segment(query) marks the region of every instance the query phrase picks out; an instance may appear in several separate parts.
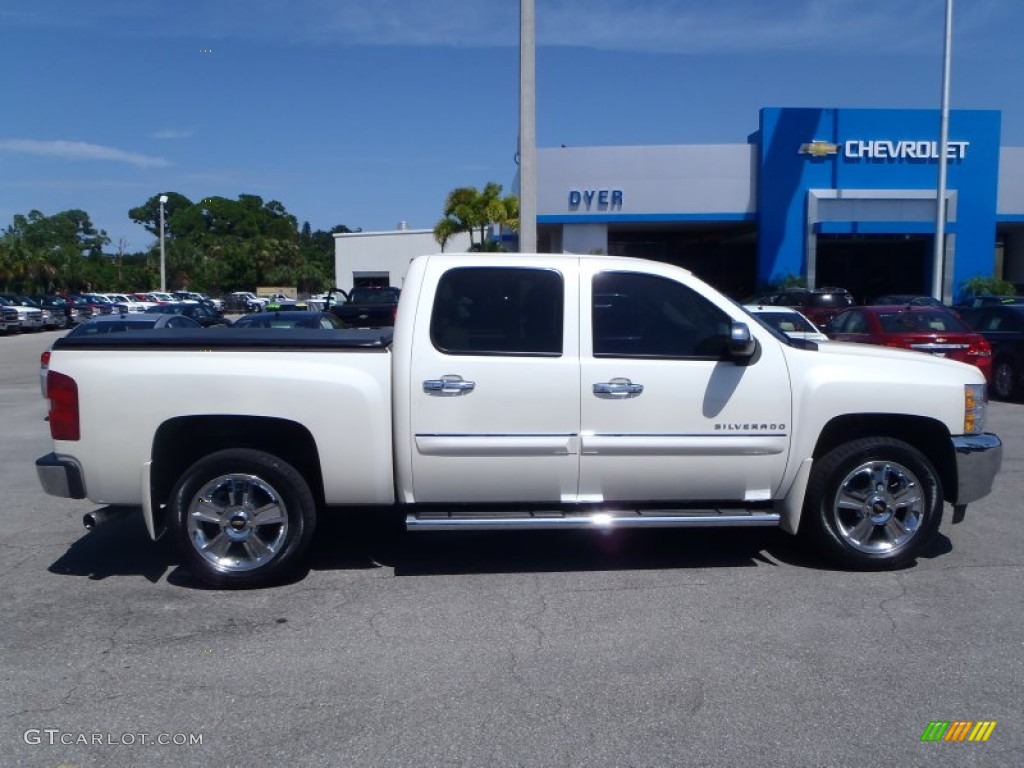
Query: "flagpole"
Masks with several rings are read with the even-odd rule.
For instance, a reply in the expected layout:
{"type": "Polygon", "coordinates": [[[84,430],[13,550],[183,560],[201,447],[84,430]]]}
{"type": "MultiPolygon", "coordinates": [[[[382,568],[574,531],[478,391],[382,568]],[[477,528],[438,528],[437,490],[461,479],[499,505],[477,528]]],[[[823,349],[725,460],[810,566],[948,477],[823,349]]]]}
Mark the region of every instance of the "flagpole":
{"type": "Polygon", "coordinates": [[[934,297],[941,300],[945,299],[945,233],[947,218],[947,203],[946,199],[949,114],[950,70],[952,35],[953,0],[946,0],[945,31],[943,61],[939,151],[935,238],[933,265],[933,281],[932,292],[934,297]]]}

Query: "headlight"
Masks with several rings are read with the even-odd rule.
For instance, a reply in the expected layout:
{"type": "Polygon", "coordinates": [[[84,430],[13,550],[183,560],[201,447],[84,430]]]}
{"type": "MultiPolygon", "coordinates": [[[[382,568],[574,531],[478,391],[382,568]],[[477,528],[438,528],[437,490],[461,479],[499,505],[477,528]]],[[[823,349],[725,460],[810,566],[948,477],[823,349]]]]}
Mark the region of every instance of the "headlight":
{"type": "Polygon", "coordinates": [[[964,434],[981,434],[984,430],[985,414],[988,402],[986,384],[969,384],[964,387],[965,401],[964,426],[964,434]]]}

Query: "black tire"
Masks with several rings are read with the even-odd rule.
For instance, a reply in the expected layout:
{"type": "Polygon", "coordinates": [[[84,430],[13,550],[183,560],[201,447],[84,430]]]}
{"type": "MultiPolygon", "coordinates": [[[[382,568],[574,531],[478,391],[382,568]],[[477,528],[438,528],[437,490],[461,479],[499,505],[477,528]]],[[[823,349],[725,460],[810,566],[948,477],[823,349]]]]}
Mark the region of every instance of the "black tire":
{"type": "Polygon", "coordinates": [[[1007,358],[997,358],[993,365],[991,379],[991,393],[996,399],[1008,401],[1013,400],[1018,396],[1020,375],[1014,362],[1007,358]]]}
{"type": "Polygon", "coordinates": [[[172,493],[170,509],[174,540],[188,569],[205,584],[220,588],[254,588],[280,582],[300,565],[316,526],[316,503],[305,479],[291,465],[268,453],[250,449],[230,449],[213,453],[196,462],[183,475],[172,493]]]}
{"type": "Polygon", "coordinates": [[[915,558],[937,532],[943,511],[943,497],[940,479],[930,461],[913,446],[893,438],[876,437],[855,440],[839,446],[815,462],[808,485],[800,528],[800,536],[841,566],[857,569],[883,569],[900,567],[915,558]]]}

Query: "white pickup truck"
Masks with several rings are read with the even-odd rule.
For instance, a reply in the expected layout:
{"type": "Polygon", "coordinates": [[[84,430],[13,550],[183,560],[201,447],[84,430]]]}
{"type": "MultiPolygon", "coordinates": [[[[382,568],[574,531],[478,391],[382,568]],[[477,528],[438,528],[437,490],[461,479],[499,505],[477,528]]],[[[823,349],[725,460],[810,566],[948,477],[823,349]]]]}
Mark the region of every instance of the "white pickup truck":
{"type": "Polygon", "coordinates": [[[847,568],[894,568],[914,557],[938,529],[945,501],[960,520],[968,504],[988,494],[1003,457],[999,437],[985,432],[986,384],[978,368],[923,353],[854,344],[796,342],[771,329],[688,272],[668,264],[601,256],[502,254],[421,256],[410,264],[393,329],[282,331],[251,329],[168,330],[61,339],[52,346],[47,384],[54,451],[36,462],[42,489],[53,495],[140,508],[151,535],[172,534],[196,577],[221,587],[259,586],[279,579],[301,562],[320,515],[373,506],[403,513],[409,530],[463,530],[718,526],[775,526],[800,536],[847,568]]]}

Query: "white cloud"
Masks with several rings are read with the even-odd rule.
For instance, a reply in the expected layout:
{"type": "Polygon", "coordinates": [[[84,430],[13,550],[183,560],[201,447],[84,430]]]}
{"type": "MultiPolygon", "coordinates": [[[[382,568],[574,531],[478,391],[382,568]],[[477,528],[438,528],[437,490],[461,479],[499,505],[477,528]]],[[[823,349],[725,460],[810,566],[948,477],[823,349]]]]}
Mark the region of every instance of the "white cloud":
{"type": "Polygon", "coordinates": [[[127,163],[140,167],[163,167],[170,164],[165,159],[79,141],[52,140],[48,141],[27,139],[0,140],[0,150],[4,150],[24,154],[71,159],[101,160],[127,163]]]}

